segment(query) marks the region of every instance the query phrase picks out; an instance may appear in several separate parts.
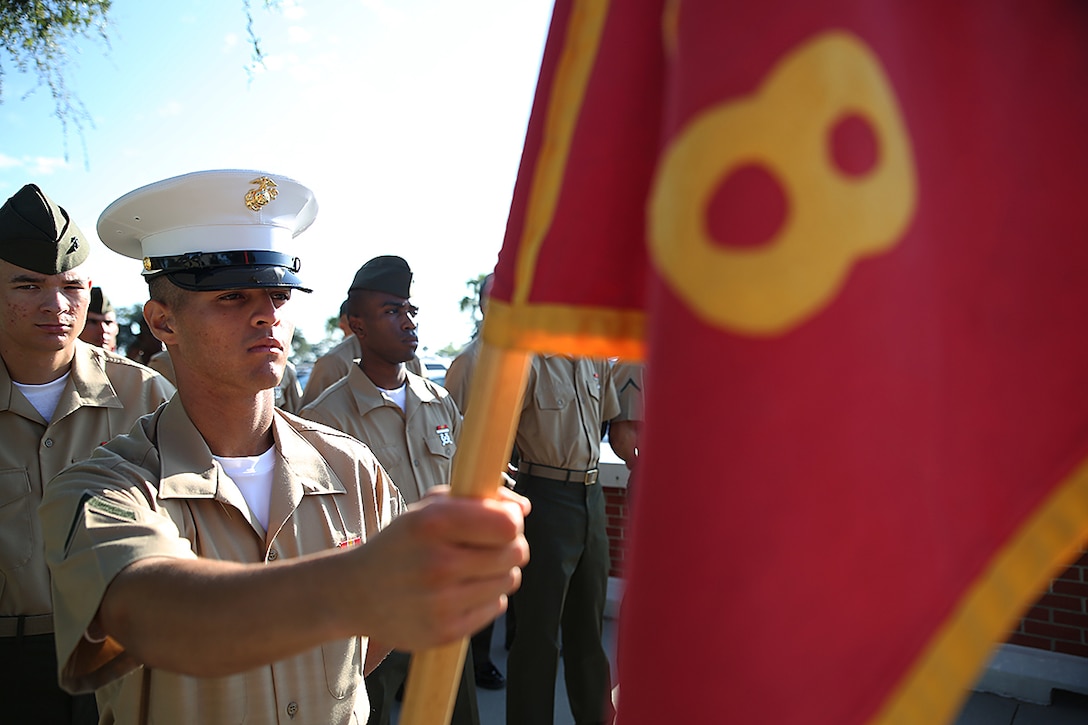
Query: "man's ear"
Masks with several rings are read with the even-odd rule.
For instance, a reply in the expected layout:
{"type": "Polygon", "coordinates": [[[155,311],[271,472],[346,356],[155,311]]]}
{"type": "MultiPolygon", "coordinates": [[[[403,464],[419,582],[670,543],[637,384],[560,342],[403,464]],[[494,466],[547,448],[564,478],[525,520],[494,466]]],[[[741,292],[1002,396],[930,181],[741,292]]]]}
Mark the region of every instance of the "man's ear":
{"type": "Polygon", "coordinates": [[[152,299],[145,302],[143,309],[144,318],[152,334],[159,340],[167,345],[172,344],[175,336],[174,327],[174,320],[172,312],[164,303],[152,299]]]}
{"type": "Polygon", "coordinates": [[[366,327],[361,317],[350,315],[348,317],[348,325],[352,332],[358,337],[363,338],[366,334],[366,327]]]}

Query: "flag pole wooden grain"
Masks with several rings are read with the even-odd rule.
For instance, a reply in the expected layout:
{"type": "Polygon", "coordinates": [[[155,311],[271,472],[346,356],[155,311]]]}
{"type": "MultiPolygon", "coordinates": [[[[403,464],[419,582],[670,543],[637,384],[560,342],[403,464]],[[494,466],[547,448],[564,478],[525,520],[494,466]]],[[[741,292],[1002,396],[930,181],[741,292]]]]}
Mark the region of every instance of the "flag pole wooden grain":
{"type": "MultiPolygon", "coordinates": [[[[502,349],[482,342],[478,362],[472,377],[469,404],[453,465],[451,489],[453,495],[473,497],[492,497],[501,484],[500,472],[504,471],[510,458],[532,353],[502,349]]],[[[469,640],[464,638],[448,645],[414,653],[411,659],[403,706],[399,722],[403,725],[440,725],[449,724],[469,640]]]]}

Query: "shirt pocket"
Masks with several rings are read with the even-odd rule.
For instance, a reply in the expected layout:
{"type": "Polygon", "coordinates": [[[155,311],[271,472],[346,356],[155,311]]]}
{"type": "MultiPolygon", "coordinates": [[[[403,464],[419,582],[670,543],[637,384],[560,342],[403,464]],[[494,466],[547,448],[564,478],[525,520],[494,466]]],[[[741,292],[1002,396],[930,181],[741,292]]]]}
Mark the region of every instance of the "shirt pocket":
{"type": "Polygon", "coordinates": [[[349,639],[324,643],[321,647],[326,680],[329,693],[334,699],[341,700],[352,695],[356,690],[363,676],[362,670],[365,648],[360,637],[353,637],[349,639]]]}
{"type": "Polygon", "coordinates": [[[585,378],[585,387],[589,396],[594,400],[599,402],[601,398],[601,381],[599,377],[590,375],[585,378]]]}
{"type": "Polygon", "coordinates": [[[452,436],[452,430],[447,427],[444,435],[437,430],[426,436],[425,443],[429,453],[433,456],[447,460],[452,458],[456,450],[456,445],[453,441],[452,436]],[[444,436],[449,442],[443,442],[444,436]]]}
{"type": "Polygon", "coordinates": [[[570,389],[555,386],[549,382],[540,381],[534,389],[534,400],[537,408],[543,410],[551,410],[555,411],[565,409],[572,401],[574,391],[570,389]]]}
{"type": "Polygon", "coordinates": [[[30,479],[26,469],[7,469],[0,472],[0,570],[10,572],[26,564],[30,559],[33,552],[32,501],[30,479]]]}

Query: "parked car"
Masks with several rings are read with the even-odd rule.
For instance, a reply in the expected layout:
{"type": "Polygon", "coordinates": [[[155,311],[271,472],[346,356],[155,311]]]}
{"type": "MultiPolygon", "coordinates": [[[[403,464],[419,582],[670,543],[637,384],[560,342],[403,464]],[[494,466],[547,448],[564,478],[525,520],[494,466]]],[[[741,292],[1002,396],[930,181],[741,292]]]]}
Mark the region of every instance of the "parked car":
{"type": "Polygon", "coordinates": [[[446,375],[448,368],[448,363],[440,358],[430,356],[426,356],[420,358],[424,375],[432,381],[440,385],[444,385],[446,375]]]}

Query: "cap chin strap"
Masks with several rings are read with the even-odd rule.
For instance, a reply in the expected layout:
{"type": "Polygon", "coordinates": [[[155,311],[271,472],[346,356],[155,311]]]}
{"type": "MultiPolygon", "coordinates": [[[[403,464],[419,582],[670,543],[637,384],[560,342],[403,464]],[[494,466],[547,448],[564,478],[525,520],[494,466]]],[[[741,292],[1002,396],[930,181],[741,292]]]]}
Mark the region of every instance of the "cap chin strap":
{"type": "Polygon", "coordinates": [[[279,252],[267,251],[242,250],[238,251],[210,252],[197,252],[179,255],[156,257],[145,257],[143,261],[145,273],[155,273],[206,270],[228,267],[259,266],[271,266],[282,267],[293,273],[297,273],[301,267],[300,259],[279,252]]]}
{"type": "Polygon", "coordinates": [[[145,268],[150,267],[150,271],[144,271],[144,279],[150,284],[153,279],[165,276],[177,287],[192,291],[216,291],[261,288],[274,288],[291,289],[308,293],[313,290],[305,286],[296,273],[300,267],[299,259],[275,252],[247,252],[205,253],[150,259],[145,259],[145,268]],[[180,259],[185,260],[181,265],[176,262],[180,259]],[[234,264],[222,264],[232,260],[234,264]],[[173,262],[168,265],[162,262],[173,262]]]}

